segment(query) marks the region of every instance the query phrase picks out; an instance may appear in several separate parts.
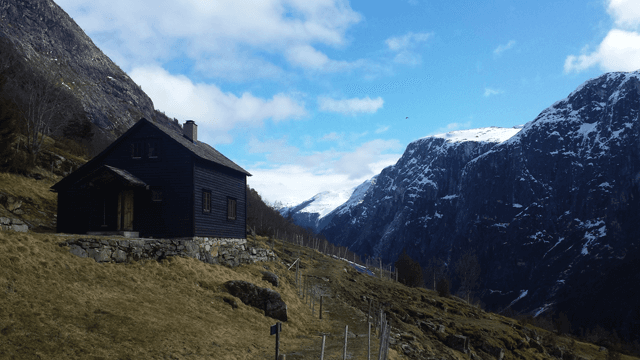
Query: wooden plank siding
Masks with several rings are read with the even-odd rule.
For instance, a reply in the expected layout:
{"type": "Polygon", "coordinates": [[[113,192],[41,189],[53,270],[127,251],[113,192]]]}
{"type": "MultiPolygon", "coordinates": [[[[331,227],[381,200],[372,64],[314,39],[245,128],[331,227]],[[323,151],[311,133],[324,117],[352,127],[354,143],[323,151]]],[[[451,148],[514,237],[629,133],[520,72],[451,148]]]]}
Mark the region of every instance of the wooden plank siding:
{"type": "Polygon", "coordinates": [[[194,212],[195,222],[195,236],[235,238],[245,238],[246,234],[246,175],[228,168],[203,161],[195,161],[194,166],[194,180],[195,190],[194,194],[195,202],[194,212]],[[230,197],[237,200],[237,215],[235,220],[228,220],[227,215],[227,200],[230,197]],[[211,191],[211,209],[208,213],[203,211],[202,195],[203,191],[211,191]]]}
{"type": "Polygon", "coordinates": [[[191,235],[192,231],[192,202],[193,182],[191,174],[192,160],[191,154],[183,147],[152,126],[145,125],[121,143],[109,156],[105,158],[104,163],[118,168],[125,169],[150,186],[150,190],[144,192],[138,191],[134,199],[134,230],[139,231],[141,236],[169,237],[191,235]],[[157,142],[159,149],[158,158],[149,158],[147,150],[147,142],[157,142]],[[143,143],[143,151],[140,159],[132,158],[131,146],[135,143],[143,143]],[[151,188],[162,192],[162,201],[158,202],[151,201],[151,188]]]}
{"type": "MultiPolygon", "coordinates": [[[[193,201],[192,156],[189,151],[155,127],[143,124],[137,131],[121,139],[119,144],[102,155],[100,159],[79,170],[80,174],[73,174],[79,179],[106,164],[117,168],[126,169],[151,187],[162,192],[162,202],[151,202],[151,190],[137,190],[134,196],[134,231],[139,231],[141,236],[168,237],[193,236],[193,201]],[[150,141],[158,142],[159,153],[157,158],[149,158],[145,144],[150,141]],[[137,142],[144,144],[141,158],[132,158],[131,145],[137,142]]],[[[91,231],[103,230],[92,224],[82,223],[74,220],[82,208],[103,206],[94,202],[98,199],[79,196],[72,196],[69,190],[58,192],[63,204],[58,207],[58,232],[84,233],[89,225],[91,231]],[[74,200],[65,201],[66,197],[74,200]],[[91,203],[87,204],[87,198],[91,203]]],[[[107,230],[116,230],[114,225],[107,230]]],[[[114,196],[117,204],[117,192],[114,196]]]]}
{"type": "Polygon", "coordinates": [[[133,191],[133,231],[138,231],[141,237],[187,237],[198,236],[236,238],[246,238],[246,176],[250,174],[208,145],[199,142],[193,143],[180,135],[142,119],[101,153],[52,187],[58,194],[58,232],[73,233],[85,233],[89,231],[110,231],[123,230],[118,227],[118,212],[123,210],[118,205],[119,194],[123,191],[133,191]],[[202,210],[202,190],[210,191],[212,208],[205,214],[202,210]],[[227,215],[227,198],[236,199],[236,219],[229,219],[227,215]]]}

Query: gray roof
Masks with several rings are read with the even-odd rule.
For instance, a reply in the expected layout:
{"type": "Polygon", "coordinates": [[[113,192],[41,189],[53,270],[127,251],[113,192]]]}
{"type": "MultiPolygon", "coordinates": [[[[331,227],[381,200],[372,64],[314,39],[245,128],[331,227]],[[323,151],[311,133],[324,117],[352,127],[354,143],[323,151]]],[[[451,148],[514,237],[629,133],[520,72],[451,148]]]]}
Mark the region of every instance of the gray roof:
{"type": "Polygon", "coordinates": [[[248,176],[252,176],[251,174],[229,159],[209,145],[199,141],[193,142],[180,133],[174,130],[154,122],[142,118],[140,121],[146,121],[160,130],[179,143],[192,152],[192,153],[201,158],[232,169],[240,172],[248,176]]]}
{"type": "Polygon", "coordinates": [[[132,174],[125,170],[114,167],[108,165],[104,165],[104,167],[108,169],[125,180],[125,181],[131,185],[136,186],[147,186],[147,184],[132,174]]]}

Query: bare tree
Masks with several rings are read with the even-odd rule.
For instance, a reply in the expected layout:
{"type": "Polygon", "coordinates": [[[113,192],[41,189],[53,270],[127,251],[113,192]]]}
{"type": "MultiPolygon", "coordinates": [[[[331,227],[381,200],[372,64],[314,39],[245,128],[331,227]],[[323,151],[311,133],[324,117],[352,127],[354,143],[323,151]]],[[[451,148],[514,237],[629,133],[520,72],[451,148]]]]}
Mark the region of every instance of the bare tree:
{"type": "Polygon", "coordinates": [[[455,264],[455,270],[461,284],[460,289],[465,294],[468,304],[471,291],[477,287],[480,274],[480,265],[477,257],[472,250],[466,250],[455,264]]]}
{"type": "Polygon", "coordinates": [[[426,282],[432,285],[432,289],[436,291],[437,282],[442,278],[447,277],[447,268],[445,263],[443,260],[432,257],[429,261],[427,266],[424,270],[425,274],[424,273],[425,282],[426,282]]]}

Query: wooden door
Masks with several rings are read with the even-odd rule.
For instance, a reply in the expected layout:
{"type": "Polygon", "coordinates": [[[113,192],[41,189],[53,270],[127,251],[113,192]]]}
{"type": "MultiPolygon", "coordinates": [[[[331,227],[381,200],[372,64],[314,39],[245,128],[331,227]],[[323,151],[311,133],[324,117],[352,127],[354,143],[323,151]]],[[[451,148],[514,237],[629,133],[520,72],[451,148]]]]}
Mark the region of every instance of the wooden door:
{"type": "Polygon", "coordinates": [[[126,190],[119,193],[118,200],[118,230],[129,231],[133,231],[133,224],[134,202],[134,194],[133,190],[126,190]]]}

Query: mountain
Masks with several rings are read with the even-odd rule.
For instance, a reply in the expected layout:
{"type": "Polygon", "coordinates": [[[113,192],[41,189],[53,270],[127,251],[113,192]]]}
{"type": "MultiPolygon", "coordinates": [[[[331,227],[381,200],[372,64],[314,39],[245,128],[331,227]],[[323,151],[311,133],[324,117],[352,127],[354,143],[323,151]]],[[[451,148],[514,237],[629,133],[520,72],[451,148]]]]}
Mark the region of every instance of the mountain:
{"type": "Polygon", "coordinates": [[[362,201],[363,198],[367,191],[375,182],[376,177],[373,178],[352,189],[340,191],[328,191],[322,192],[303,202],[297,205],[288,207],[283,207],[279,209],[280,214],[286,218],[291,218],[295,224],[309,229],[318,234],[331,220],[335,214],[343,212],[362,201]]]}
{"type": "Polygon", "coordinates": [[[27,71],[38,74],[52,81],[58,81],[80,101],[85,114],[95,128],[97,148],[105,146],[131,126],[142,117],[175,127],[176,125],[161,113],[156,112],[152,101],[132,79],[106,56],[91,40],[84,32],[57,4],[50,0],[31,0],[29,1],[9,1],[0,3],[0,39],[3,43],[3,58],[11,53],[26,63],[27,71]]]}
{"type": "Polygon", "coordinates": [[[343,213],[335,215],[322,232],[329,239],[361,255],[369,254],[389,262],[395,261],[403,249],[425,267],[432,258],[441,259],[447,266],[451,274],[462,254],[470,250],[477,254],[481,268],[479,297],[493,310],[509,308],[515,311],[536,315],[564,312],[574,325],[574,329],[599,327],[616,330],[619,335],[629,339],[637,339],[640,332],[640,309],[637,305],[640,291],[636,285],[640,279],[640,192],[640,72],[625,73],[618,72],[606,74],[586,82],[567,97],[546,109],[509,138],[487,136],[491,129],[423,138],[411,143],[396,164],[383,170],[361,202],[343,213]]]}

